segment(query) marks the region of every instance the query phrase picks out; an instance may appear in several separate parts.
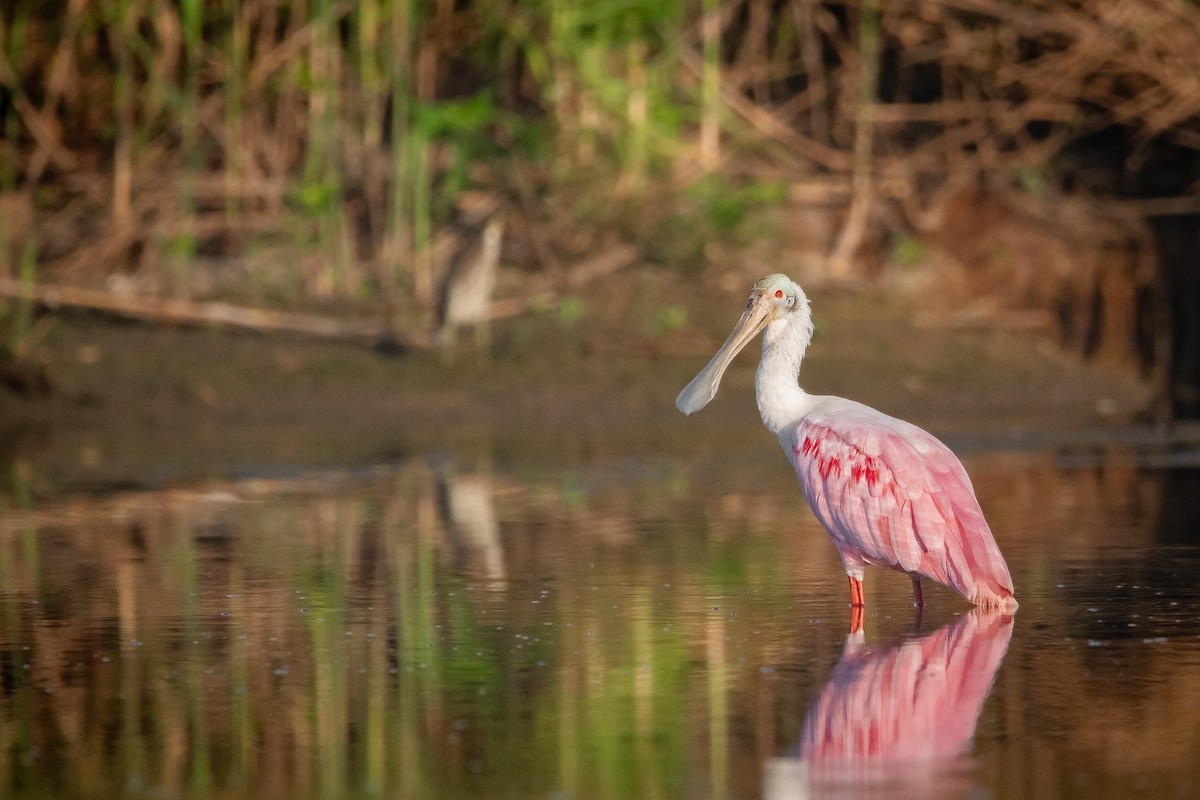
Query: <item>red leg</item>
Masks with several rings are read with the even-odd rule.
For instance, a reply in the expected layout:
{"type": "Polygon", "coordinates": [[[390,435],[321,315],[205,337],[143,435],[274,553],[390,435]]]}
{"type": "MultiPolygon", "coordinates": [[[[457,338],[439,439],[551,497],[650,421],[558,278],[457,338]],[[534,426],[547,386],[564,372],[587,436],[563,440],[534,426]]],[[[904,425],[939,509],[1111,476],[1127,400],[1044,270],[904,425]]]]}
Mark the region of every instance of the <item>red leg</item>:
{"type": "Polygon", "coordinates": [[[849,634],[856,634],[862,631],[864,623],[864,609],[862,605],[852,606],[849,634]]]}
{"type": "Polygon", "coordinates": [[[852,576],[848,576],[849,579],[851,598],[850,606],[857,608],[861,608],[865,606],[862,581],[852,576]]]}
{"type": "Polygon", "coordinates": [[[924,607],[922,588],[921,589],[920,577],[914,574],[909,576],[911,577],[915,600],[914,603],[915,607],[920,608],[924,607]]]}

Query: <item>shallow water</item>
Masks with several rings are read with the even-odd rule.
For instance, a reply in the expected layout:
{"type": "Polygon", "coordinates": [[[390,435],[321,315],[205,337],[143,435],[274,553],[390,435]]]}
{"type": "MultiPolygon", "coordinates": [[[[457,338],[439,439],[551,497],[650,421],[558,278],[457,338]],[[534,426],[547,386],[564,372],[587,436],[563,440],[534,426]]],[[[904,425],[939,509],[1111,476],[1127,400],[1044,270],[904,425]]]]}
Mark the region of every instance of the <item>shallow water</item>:
{"type": "Polygon", "coordinates": [[[1015,579],[1021,609],[1011,618],[974,612],[950,592],[928,586],[923,618],[915,618],[906,577],[868,572],[865,635],[848,637],[847,588],[832,547],[807,510],[778,452],[662,463],[624,462],[585,469],[505,472],[422,458],[372,469],[32,501],[17,474],[0,515],[0,795],[12,797],[384,797],[405,798],[1194,797],[1200,793],[1200,470],[1147,468],[1129,451],[1100,449],[1083,453],[977,453],[966,462],[1015,579]]]}

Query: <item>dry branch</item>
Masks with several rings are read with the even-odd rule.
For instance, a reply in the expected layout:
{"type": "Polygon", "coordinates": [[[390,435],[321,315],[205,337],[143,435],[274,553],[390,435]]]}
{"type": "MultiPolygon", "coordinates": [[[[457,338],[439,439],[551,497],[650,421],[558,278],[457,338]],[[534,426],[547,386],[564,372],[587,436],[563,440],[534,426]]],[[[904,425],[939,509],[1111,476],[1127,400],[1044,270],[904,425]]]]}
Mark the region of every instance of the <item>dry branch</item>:
{"type": "MultiPolygon", "coordinates": [[[[124,318],[173,325],[226,328],[266,333],[290,333],[326,339],[373,344],[385,342],[406,349],[426,349],[432,346],[432,339],[425,334],[396,332],[380,321],[348,319],[240,306],[219,302],[200,303],[177,299],[117,293],[81,287],[28,284],[9,278],[0,278],[0,296],[30,302],[49,308],[69,307],[100,312],[124,318]]],[[[635,263],[640,255],[639,249],[630,245],[621,245],[569,267],[566,273],[565,289],[578,289],[611,275],[635,263]]],[[[494,319],[516,316],[533,307],[552,303],[562,295],[552,277],[547,276],[533,285],[520,297],[492,302],[489,317],[494,319]]]]}
{"type": "Polygon", "coordinates": [[[70,307],[97,311],[125,318],[177,325],[228,328],[270,333],[295,333],[321,338],[373,343],[387,341],[406,347],[426,347],[430,344],[425,338],[398,334],[376,321],[339,319],[324,316],[242,307],[219,302],[200,303],[168,298],[127,295],[87,288],[36,284],[25,285],[13,279],[0,278],[0,297],[26,300],[49,308],[70,307]]]}
{"type": "MultiPolygon", "coordinates": [[[[785,145],[803,158],[833,171],[846,172],[853,168],[853,160],[850,155],[801,134],[795,128],[779,119],[773,112],[749,100],[737,88],[726,81],[721,82],[720,95],[725,104],[763,134],[785,145]]],[[[698,78],[703,77],[703,62],[700,56],[685,46],[681,51],[681,59],[684,66],[698,78]]]]}

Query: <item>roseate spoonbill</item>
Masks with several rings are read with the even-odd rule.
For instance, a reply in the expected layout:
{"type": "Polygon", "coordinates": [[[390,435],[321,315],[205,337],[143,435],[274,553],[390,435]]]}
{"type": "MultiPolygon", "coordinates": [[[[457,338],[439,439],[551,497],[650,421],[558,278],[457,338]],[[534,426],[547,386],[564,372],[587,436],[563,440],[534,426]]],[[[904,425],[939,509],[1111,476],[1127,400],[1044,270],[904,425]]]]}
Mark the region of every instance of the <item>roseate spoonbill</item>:
{"type": "Polygon", "coordinates": [[[924,430],[859,403],[839,397],[810,395],[797,385],[800,366],[813,333],[809,300],[799,286],[783,274],[772,274],[755,283],[742,316],[719,351],[677,397],[676,407],[688,416],[704,407],[715,396],[723,373],[737,353],[761,331],[764,343],[755,381],[757,405],[764,424],[778,440],[795,469],[807,503],[833,539],[849,579],[852,608],[864,607],[863,572],[866,566],[888,567],[910,575],[917,607],[923,605],[920,577],[926,577],[948,586],[976,605],[1012,610],[1017,607],[1009,571],[981,511],[968,476],[958,458],[944,444],[924,430]]]}

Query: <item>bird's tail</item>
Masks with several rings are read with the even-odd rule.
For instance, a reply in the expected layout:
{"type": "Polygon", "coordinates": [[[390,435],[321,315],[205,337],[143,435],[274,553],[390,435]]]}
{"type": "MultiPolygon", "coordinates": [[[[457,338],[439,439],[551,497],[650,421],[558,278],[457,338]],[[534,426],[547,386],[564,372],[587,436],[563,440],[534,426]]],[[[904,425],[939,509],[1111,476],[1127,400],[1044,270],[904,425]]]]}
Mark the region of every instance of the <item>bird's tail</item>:
{"type": "Polygon", "coordinates": [[[938,565],[944,572],[938,578],[976,606],[1010,612],[1016,610],[1018,606],[1009,569],[981,513],[958,514],[959,536],[946,536],[946,558],[938,565]]]}
{"type": "Polygon", "coordinates": [[[1011,612],[1016,610],[1019,605],[1015,597],[1012,579],[1006,563],[990,531],[981,519],[981,524],[966,537],[968,544],[963,554],[966,568],[959,573],[960,580],[953,585],[964,597],[977,606],[1011,612]]]}

